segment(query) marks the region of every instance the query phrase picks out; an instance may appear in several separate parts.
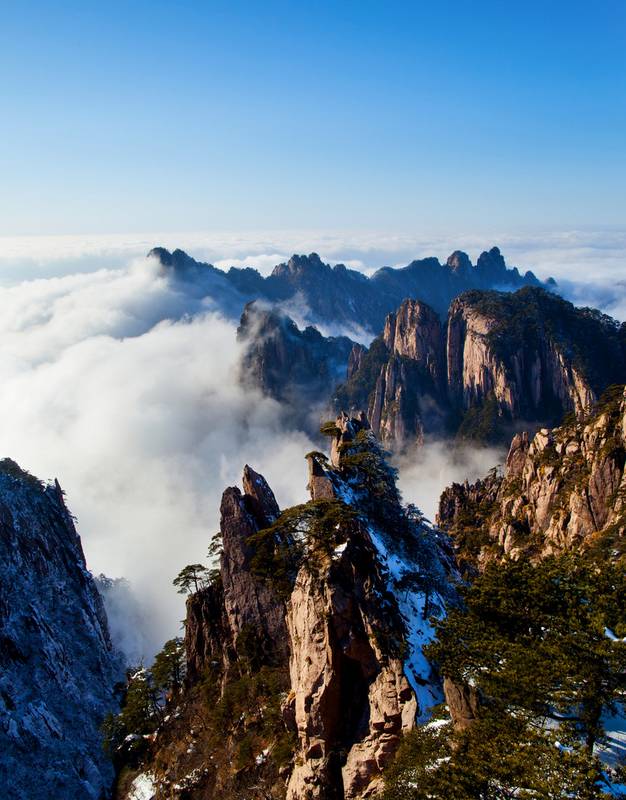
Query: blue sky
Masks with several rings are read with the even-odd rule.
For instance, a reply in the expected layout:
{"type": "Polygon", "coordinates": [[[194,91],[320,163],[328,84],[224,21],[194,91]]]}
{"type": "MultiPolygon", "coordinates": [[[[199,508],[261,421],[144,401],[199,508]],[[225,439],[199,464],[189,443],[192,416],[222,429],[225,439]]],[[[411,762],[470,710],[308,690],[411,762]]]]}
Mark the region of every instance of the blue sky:
{"type": "Polygon", "coordinates": [[[0,36],[0,176],[0,235],[288,228],[472,231],[621,226],[626,218],[626,4],[622,2],[454,2],[230,3],[192,2],[3,3],[0,36]]]}

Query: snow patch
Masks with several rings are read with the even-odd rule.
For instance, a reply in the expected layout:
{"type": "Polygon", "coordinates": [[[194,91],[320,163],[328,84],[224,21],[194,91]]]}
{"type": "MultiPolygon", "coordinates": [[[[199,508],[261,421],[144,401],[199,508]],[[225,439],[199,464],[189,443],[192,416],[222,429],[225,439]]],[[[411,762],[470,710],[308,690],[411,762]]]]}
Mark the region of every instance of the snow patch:
{"type": "Polygon", "coordinates": [[[146,772],[138,775],[133,781],[131,785],[127,800],[152,800],[155,796],[157,788],[155,781],[155,777],[151,772],[146,772]]]}
{"type": "Polygon", "coordinates": [[[435,629],[428,618],[427,607],[427,599],[424,593],[412,590],[399,590],[398,585],[405,575],[419,571],[418,566],[390,548],[384,541],[382,534],[370,528],[370,537],[378,552],[379,558],[388,575],[388,589],[395,597],[402,617],[406,625],[408,653],[404,663],[405,673],[418,701],[418,722],[424,722],[429,719],[432,707],[444,701],[441,688],[433,679],[431,665],[424,655],[423,648],[435,640],[435,629]]]}

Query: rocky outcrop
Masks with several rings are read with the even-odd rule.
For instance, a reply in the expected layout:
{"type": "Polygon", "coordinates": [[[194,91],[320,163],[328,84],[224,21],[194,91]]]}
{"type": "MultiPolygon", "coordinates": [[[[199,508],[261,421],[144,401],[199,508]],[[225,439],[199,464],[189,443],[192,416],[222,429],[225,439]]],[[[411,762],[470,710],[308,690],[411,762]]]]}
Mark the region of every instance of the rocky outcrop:
{"type": "Polygon", "coordinates": [[[455,727],[461,730],[467,728],[478,718],[481,704],[479,695],[475,688],[465,685],[456,683],[447,677],[444,677],[443,686],[446,703],[450,717],[455,727]]]}
{"type": "Polygon", "coordinates": [[[204,588],[188,597],[186,604],[185,631],[186,681],[189,686],[198,683],[209,666],[218,666],[221,673],[226,673],[229,666],[236,658],[233,636],[225,608],[222,586],[218,583],[204,588]]]}
{"type": "Polygon", "coordinates": [[[335,498],[335,488],[333,482],[329,476],[324,464],[325,455],[313,452],[307,455],[308,471],[308,478],[307,487],[313,501],[320,500],[329,500],[335,498]]]}
{"type": "Polygon", "coordinates": [[[444,426],[446,401],[445,390],[445,365],[442,328],[439,318],[435,312],[420,301],[406,300],[397,312],[387,317],[381,340],[389,356],[385,364],[381,368],[368,404],[368,417],[372,428],[385,444],[401,450],[409,441],[422,443],[425,432],[442,432],[444,426]]]}
{"type": "Polygon", "coordinates": [[[115,683],[123,678],[121,664],[112,647],[102,601],[86,565],[80,540],[58,483],[45,486],[8,459],[0,462],[0,753],[0,784],[3,796],[21,800],[47,800],[52,797],[70,800],[99,799],[108,796],[113,778],[113,768],[103,749],[99,727],[107,713],[116,709],[115,683]]]}
{"type": "Polygon", "coordinates": [[[429,715],[430,708],[443,700],[442,687],[422,651],[434,635],[431,618],[443,614],[443,602],[451,591],[451,566],[443,535],[424,522],[413,507],[401,507],[393,476],[365,420],[342,415],[324,428],[331,438],[331,459],[320,452],[308,453],[310,502],[280,513],[273,494],[263,477],[246,466],[242,490],[227,488],[222,499],[220,576],[188,598],[186,624],[187,682],[175,708],[155,734],[152,750],[135,779],[148,775],[156,798],[178,796],[196,800],[207,797],[306,800],[355,800],[377,796],[382,788],[382,772],[391,761],[404,732],[429,715]]]}
{"type": "MultiPolygon", "coordinates": [[[[596,391],[605,388],[612,375],[594,386],[592,371],[581,360],[579,364],[572,355],[580,345],[579,332],[573,327],[561,336],[555,334],[568,313],[575,316],[576,312],[559,298],[520,292],[520,303],[514,304],[507,297],[502,304],[476,294],[459,298],[453,302],[448,316],[447,349],[448,392],[456,407],[467,409],[483,406],[490,397],[495,400],[498,412],[512,419],[541,420],[550,418],[554,408],[560,414],[572,410],[579,414],[589,409],[597,397],[596,391]],[[525,315],[520,319],[515,318],[516,313],[525,315]]],[[[619,358],[615,377],[619,380],[624,357],[617,347],[619,358]]],[[[602,323],[599,319],[598,330],[592,334],[599,338],[603,336],[602,323]]],[[[582,320],[585,312],[578,312],[582,320]]]]}
{"type": "MultiPolygon", "coordinates": [[[[456,250],[444,265],[435,258],[427,258],[413,261],[404,268],[383,267],[369,277],[342,264],[331,266],[323,262],[317,254],[293,255],[287,262],[277,265],[270,276],[264,278],[257,270],[232,268],[226,273],[209,264],[196,261],[181,250],[170,251],[157,246],[147,255],[157,261],[162,272],[176,281],[185,292],[210,297],[222,312],[231,315],[238,315],[246,301],[263,300],[273,306],[282,306],[285,312],[293,302],[302,307],[309,323],[331,325],[374,333],[382,329],[386,315],[396,309],[405,298],[419,298],[441,314],[445,314],[453,298],[466,290],[495,288],[513,290],[526,285],[537,286],[541,284],[531,271],[521,275],[517,269],[507,267],[497,247],[483,253],[474,267],[465,253],[456,250]]],[[[555,286],[551,279],[546,286],[555,286]]]]}
{"type": "Polygon", "coordinates": [[[330,454],[331,465],[338,469],[342,466],[342,454],[354,441],[359,432],[369,430],[370,426],[364,413],[362,412],[357,416],[351,416],[342,411],[335,420],[332,434],[330,454]]]}
{"type": "MultiPolygon", "coordinates": [[[[393,531],[362,521],[338,524],[333,552],[316,561],[314,570],[307,559],[297,574],[287,608],[287,623],[290,640],[290,694],[284,711],[298,733],[298,747],[287,791],[288,800],[311,798],[361,798],[377,796],[382,787],[382,773],[398,747],[402,733],[415,726],[417,716],[427,716],[429,707],[441,698],[437,683],[422,655],[422,646],[433,635],[426,618],[442,608],[437,599],[431,607],[423,592],[407,584],[407,576],[415,574],[419,535],[428,540],[432,534],[422,523],[406,528],[408,538],[403,545],[401,532],[407,523],[393,491],[380,505],[389,504],[388,514],[398,513],[393,531]]],[[[360,480],[353,484],[343,470],[372,438],[366,418],[341,414],[325,432],[332,434],[330,463],[315,453],[307,457],[315,466],[317,483],[324,486],[323,498],[336,498],[362,508],[360,480]]],[[[443,553],[436,545],[429,565],[433,576],[441,569],[446,586],[450,576],[443,553]]]]}
{"type": "Polygon", "coordinates": [[[387,595],[386,583],[373,545],[363,530],[349,537],[340,553],[323,566],[322,573],[315,574],[305,567],[300,570],[288,605],[287,621],[290,640],[291,705],[299,742],[294,769],[288,784],[287,797],[291,800],[310,798],[352,798],[373,796],[381,787],[381,773],[398,747],[402,732],[414,726],[417,712],[417,701],[404,671],[402,659],[391,655],[377,642],[377,633],[383,628],[387,637],[402,639],[403,629],[397,611],[393,614],[393,597],[388,598],[389,612],[381,610],[381,599],[387,595]]]}
{"type": "MultiPolygon", "coordinates": [[[[525,288],[513,294],[474,291],[462,295],[452,302],[445,326],[433,311],[419,301],[407,300],[386,321],[384,331],[367,352],[354,353],[349,380],[335,391],[336,403],[347,408],[366,408],[372,429],[391,449],[400,450],[423,441],[426,436],[445,434],[494,443],[505,442],[520,424],[550,425],[558,423],[565,413],[585,414],[608,385],[626,380],[626,327],[591,309],[578,309],[562,299],[537,288],[525,288]]],[[[459,254],[452,257],[451,267],[462,272],[468,267],[459,254]]],[[[498,271],[497,263],[488,270],[493,275],[498,271]]]]}
{"type": "Polygon", "coordinates": [[[388,315],[383,332],[383,340],[389,352],[413,361],[424,374],[429,376],[434,386],[443,389],[445,368],[442,328],[439,317],[429,306],[418,300],[406,300],[395,314],[388,315]]]}
{"type": "Polygon", "coordinates": [[[259,644],[262,661],[269,663],[287,663],[287,636],[284,601],[274,592],[268,583],[255,575],[251,564],[256,550],[249,540],[255,533],[273,523],[280,513],[275,497],[264,477],[246,464],[242,477],[243,493],[236,487],[228,487],[222,495],[220,531],[221,547],[219,579],[189,596],[186,605],[185,642],[187,683],[192,686],[199,681],[208,668],[218,667],[224,677],[238,656],[238,639],[242,635],[249,640],[251,634],[259,644]]]}
{"type": "Polygon", "coordinates": [[[272,491],[263,477],[246,464],[243,476],[243,494],[237,486],[226,489],[222,495],[220,531],[222,545],[219,582],[190,597],[187,604],[186,647],[189,679],[192,683],[212,661],[217,661],[226,667],[237,658],[240,636],[248,646],[251,635],[258,643],[262,660],[271,663],[287,661],[287,637],[284,602],[266,581],[258,577],[252,569],[252,561],[256,551],[249,538],[275,521],[280,511],[272,491]]]}
{"type": "Polygon", "coordinates": [[[242,314],[237,334],[243,349],[240,361],[240,380],[245,385],[260,389],[264,394],[284,403],[293,418],[291,422],[301,428],[306,429],[312,426],[317,433],[318,419],[310,420],[311,409],[320,404],[326,404],[333,387],[344,377],[351,353],[356,345],[346,337],[323,337],[316,328],[310,326],[301,331],[293,320],[276,309],[265,309],[257,303],[249,303],[242,314]]]}
{"type": "Polygon", "coordinates": [[[563,426],[552,429],[541,429],[531,439],[527,433],[515,436],[510,447],[504,474],[493,472],[485,479],[472,484],[454,484],[443,493],[439,504],[438,523],[452,534],[461,559],[474,568],[479,568],[490,559],[503,557],[539,559],[548,555],[590,548],[602,552],[609,558],[618,558],[625,552],[626,520],[626,398],[623,387],[613,387],[592,410],[579,417],[572,415],[563,426]]]}

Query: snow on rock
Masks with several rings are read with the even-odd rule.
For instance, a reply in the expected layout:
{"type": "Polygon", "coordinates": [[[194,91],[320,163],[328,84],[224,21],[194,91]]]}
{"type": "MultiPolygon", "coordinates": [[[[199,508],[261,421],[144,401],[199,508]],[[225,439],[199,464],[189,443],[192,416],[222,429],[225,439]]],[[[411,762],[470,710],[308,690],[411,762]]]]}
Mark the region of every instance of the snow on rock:
{"type": "Polygon", "coordinates": [[[146,772],[138,775],[133,781],[131,785],[130,790],[127,796],[127,800],[152,800],[155,796],[157,788],[154,775],[152,773],[146,772]]]}
{"type": "Polygon", "coordinates": [[[53,797],[65,800],[99,800],[107,795],[113,778],[113,767],[103,751],[99,729],[105,714],[115,708],[114,685],[119,678],[119,663],[111,644],[102,602],[91,574],[87,571],[81,544],[58,483],[46,487],[8,459],[0,462],[0,754],[0,797],[15,800],[48,800],[53,797]]]}
{"type": "MultiPolygon", "coordinates": [[[[429,718],[431,708],[443,701],[443,692],[439,681],[434,677],[432,668],[422,650],[435,639],[435,631],[429,616],[443,613],[443,599],[437,594],[427,599],[424,592],[413,589],[401,588],[402,582],[408,575],[422,572],[422,568],[398,549],[380,532],[370,528],[370,537],[378,552],[379,558],[388,576],[388,589],[395,596],[397,604],[406,627],[406,637],[408,652],[405,662],[405,673],[418,701],[418,722],[424,722],[429,718]]],[[[429,535],[434,535],[434,530],[424,531],[429,535]]]]}

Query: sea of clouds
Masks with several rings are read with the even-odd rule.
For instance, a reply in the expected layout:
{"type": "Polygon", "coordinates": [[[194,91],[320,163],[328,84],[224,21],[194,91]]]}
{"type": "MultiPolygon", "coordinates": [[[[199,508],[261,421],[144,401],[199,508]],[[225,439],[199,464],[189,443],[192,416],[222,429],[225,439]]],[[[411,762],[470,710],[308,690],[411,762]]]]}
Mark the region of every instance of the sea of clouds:
{"type": "Polygon", "coordinates": [[[140,632],[148,656],[166,636],[178,633],[185,608],[170,582],[188,562],[205,562],[211,536],[219,527],[219,501],[224,487],[239,483],[245,462],[268,476],[282,504],[288,505],[305,499],[306,472],[303,455],[313,447],[303,434],[283,431],[280,405],[252,391],[241,389],[236,379],[239,352],[233,323],[194,302],[185,317],[187,299],[159,275],[155,262],[143,260],[126,268],[35,280],[0,289],[0,437],[2,452],[41,478],[58,477],[78,524],[90,570],[113,577],[126,576],[143,607],[148,629],[140,632]]]}
{"type": "MultiPolygon", "coordinates": [[[[186,563],[204,561],[211,536],[219,527],[219,502],[224,487],[239,483],[245,462],[265,475],[283,507],[306,499],[304,454],[314,447],[304,434],[284,429],[285,410],[277,403],[237,383],[240,352],[233,320],[224,318],[208,299],[194,298],[172,283],[145,253],[153,246],[182,247],[196,257],[224,266],[250,264],[266,272],[293,252],[317,251],[330,262],[340,261],[367,272],[385,264],[405,264],[413,258],[433,254],[443,258],[455,247],[466,249],[474,260],[483,248],[499,243],[508,262],[544,277],[554,275],[574,302],[595,305],[621,319],[626,318],[626,234],[554,234],[525,240],[521,237],[422,239],[407,236],[339,235],[310,232],[282,234],[166,235],[91,237],[44,237],[0,239],[0,456],[9,456],[42,479],[58,477],[76,518],[91,571],[128,579],[136,602],[131,629],[124,625],[125,603],[111,602],[115,630],[123,630],[127,650],[149,659],[167,637],[178,634],[185,607],[170,582],[186,563]]],[[[407,501],[415,502],[432,518],[440,491],[453,480],[473,479],[501,460],[504,454],[487,450],[455,455],[434,443],[414,462],[401,464],[401,486],[407,501]]]]}

